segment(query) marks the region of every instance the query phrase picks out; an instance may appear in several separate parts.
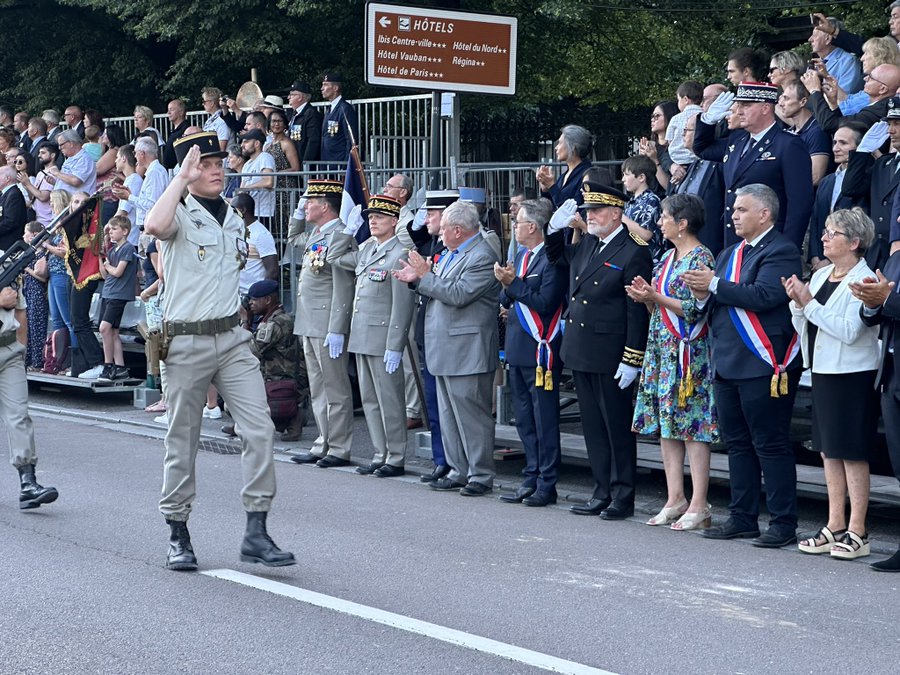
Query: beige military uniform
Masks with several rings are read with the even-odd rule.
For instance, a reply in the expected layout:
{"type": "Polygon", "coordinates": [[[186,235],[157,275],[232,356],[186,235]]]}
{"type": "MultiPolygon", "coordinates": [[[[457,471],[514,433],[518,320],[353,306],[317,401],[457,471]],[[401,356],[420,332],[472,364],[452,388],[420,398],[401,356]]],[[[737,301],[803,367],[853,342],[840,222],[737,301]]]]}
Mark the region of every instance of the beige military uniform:
{"type": "Polygon", "coordinates": [[[177,230],[171,238],[159,241],[160,252],[166,261],[166,290],[164,302],[164,331],[173,336],[165,361],[169,426],[165,441],[166,451],[160,510],[168,520],[187,520],[196,491],[194,470],[207,389],[212,383],[223,396],[236,423],[241,428],[243,488],[241,494],[245,511],[269,511],[276,489],[272,454],[274,427],[269,415],[265,390],[258,362],[249,348],[250,333],[238,327],[238,282],[245,231],[244,222],[229,208],[223,226],[191,195],[177,208],[175,218],[177,230]]]}
{"type": "Polygon", "coordinates": [[[408,340],[408,333],[416,296],[408,285],[392,279],[391,270],[400,268],[399,260],[407,258],[407,251],[396,236],[380,245],[373,237],[363,243],[358,250],[353,250],[353,237],[345,234],[336,234],[328,254],[329,262],[354,272],[356,279],[348,350],[356,354],[361,398],[370,437],[375,448],[374,463],[403,467],[407,448],[406,413],[403,364],[392,374],[386,373],[384,357],[386,349],[404,353],[408,340]]]}
{"type": "Polygon", "coordinates": [[[346,341],[340,358],[332,359],[323,341],[328,332],[346,336],[349,332],[353,284],[352,276],[348,271],[333,267],[326,259],[333,238],[344,226],[338,218],[311,232],[306,242],[302,259],[293,333],[302,337],[311,397],[311,406],[320,433],[309,451],[319,458],[329,455],[346,460],[350,460],[353,422],[352,391],[348,374],[348,355],[346,341]]]}
{"type": "Polygon", "coordinates": [[[35,446],[32,421],[28,412],[28,391],[24,360],[25,346],[16,340],[16,331],[19,325],[14,312],[25,308],[23,292],[19,288],[16,309],[0,309],[0,416],[5,424],[10,454],[10,462],[17,468],[23,466],[36,464],[35,446]]]}

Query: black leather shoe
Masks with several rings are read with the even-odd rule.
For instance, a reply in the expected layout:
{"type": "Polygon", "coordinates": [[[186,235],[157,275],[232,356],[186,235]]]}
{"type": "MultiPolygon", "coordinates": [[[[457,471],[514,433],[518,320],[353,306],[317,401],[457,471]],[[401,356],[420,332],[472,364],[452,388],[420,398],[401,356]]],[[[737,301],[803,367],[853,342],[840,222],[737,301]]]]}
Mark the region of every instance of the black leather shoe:
{"type": "Polygon", "coordinates": [[[447,491],[458,490],[466,486],[465,484],[451,480],[451,479],[444,477],[428,483],[428,487],[434,490],[441,491],[447,491]]]}
{"type": "Polygon", "coordinates": [[[774,530],[771,528],[760,536],[752,540],[751,544],[757,547],[766,548],[780,548],[797,542],[796,532],[774,530]]]}
{"type": "Polygon", "coordinates": [[[611,500],[602,500],[594,498],[583,504],[576,504],[570,507],[570,512],[577,515],[587,515],[594,516],[598,515],[610,505],[611,500]]]}
{"type": "Polygon", "coordinates": [[[542,507],[557,503],[557,493],[554,491],[541,491],[535,493],[527,498],[523,499],[522,503],[527,506],[536,507],[542,507]]]}
{"type": "Polygon", "coordinates": [[[892,557],[881,561],[869,564],[870,568],[875,571],[893,573],[900,573],[900,548],[892,557]]]}
{"type": "Polygon", "coordinates": [[[600,513],[600,517],[605,520],[624,520],[634,515],[634,505],[622,505],[614,502],[600,513]]]}
{"type": "Polygon", "coordinates": [[[520,487],[513,493],[509,493],[501,494],[499,498],[502,501],[506,503],[520,503],[525,499],[533,495],[535,491],[535,487],[520,487]]]}
{"type": "Polygon", "coordinates": [[[170,537],[166,563],[166,568],[175,571],[195,571],[198,567],[197,560],[193,551],[186,522],[166,520],[170,527],[170,537]]]}
{"type": "Polygon", "coordinates": [[[446,476],[450,470],[450,466],[446,465],[436,465],[433,471],[429,474],[422,475],[419,480],[424,483],[430,483],[446,476]]]}
{"type": "Polygon", "coordinates": [[[749,529],[730,518],[723,525],[706,529],[702,531],[701,535],[706,538],[719,540],[723,540],[741,538],[755,538],[760,536],[759,528],[749,529]]]}
{"type": "Polygon", "coordinates": [[[464,496],[482,496],[492,491],[492,487],[471,480],[469,483],[460,489],[460,494],[464,496]]]}
{"type": "Polygon", "coordinates": [[[291,461],[295,463],[302,464],[311,464],[316,463],[322,459],[322,458],[313,454],[309,452],[305,452],[297,454],[291,456],[291,461]]]}
{"type": "Polygon", "coordinates": [[[327,455],[316,462],[316,466],[322,468],[333,468],[345,466],[348,466],[352,463],[348,460],[329,455],[327,455]]]}
{"type": "Polygon", "coordinates": [[[36,482],[34,463],[17,468],[20,475],[20,484],[19,507],[22,510],[38,508],[42,505],[54,502],[58,497],[58,490],[54,487],[45,487],[36,482]]]}
{"type": "Polygon", "coordinates": [[[372,462],[368,465],[364,466],[360,466],[356,467],[355,472],[362,475],[368,475],[375,474],[376,471],[384,465],[377,463],[372,462]]]}
{"type": "Polygon", "coordinates": [[[266,528],[267,512],[247,512],[247,525],[240,551],[240,558],[241,562],[257,563],[272,567],[288,566],[296,564],[294,555],[279,548],[268,534],[266,528]]]}
{"type": "Polygon", "coordinates": [[[374,473],[374,475],[380,478],[384,478],[397,477],[405,475],[405,468],[392,465],[386,464],[378,468],[374,473]]]}

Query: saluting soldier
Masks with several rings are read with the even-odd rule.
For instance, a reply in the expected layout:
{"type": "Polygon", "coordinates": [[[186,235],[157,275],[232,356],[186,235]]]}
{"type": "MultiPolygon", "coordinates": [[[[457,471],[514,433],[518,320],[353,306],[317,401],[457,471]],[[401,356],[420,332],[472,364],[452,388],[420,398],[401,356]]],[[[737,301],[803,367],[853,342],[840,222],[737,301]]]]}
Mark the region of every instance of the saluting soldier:
{"type": "Polygon", "coordinates": [[[551,218],[545,245],[548,259],[554,264],[569,264],[569,299],[561,355],[564,362],[573,372],[589,460],[595,483],[592,498],[585,504],[574,505],[570,510],[580,515],[598,515],[607,520],[623,519],[633,515],[636,466],[636,437],[630,430],[633,411],[633,385],[640,371],[648,335],[649,315],[644,306],[629,299],[624,289],[638,275],[647,278],[652,274],[653,262],[646,242],[623,226],[622,213],[627,196],[614,188],[587,180],[582,187],[588,234],[582,237],[577,244],[566,245],[564,230],[573,219],[577,206],[575,200],[566,201],[551,218]]]}
{"type": "Polygon", "coordinates": [[[15,317],[16,310],[24,310],[25,302],[21,289],[9,286],[0,290],[0,415],[6,428],[11,464],[18,470],[20,478],[19,508],[23,510],[36,508],[55,501],[58,497],[58,491],[52,487],[44,487],[36,482],[35,467],[37,462],[32,421],[28,412],[28,390],[24,360],[25,346],[15,338],[19,324],[15,317]]]}
{"type": "Polygon", "coordinates": [[[375,448],[374,460],[367,466],[360,466],[355,470],[361,474],[373,474],[379,477],[403,476],[407,446],[406,403],[402,354],[408,343],[408,333],[414,311],[415,295],[408,285],[394,280],[390,271],[400,267],[399,260],[406,260],[408,252],[395,233],[401,206],[398,200],[384,195],[374,195],[362,215],[368,220],[372,236],[356,250],[353,244],[356,232],[361,224],[348,224],[342,233],[336,235],[327,257],[329,262],[355,273],[356,283],[348,350],[356,354],[362,402],[370,437],[375,448]]]}
{"type": "Polygon", "coordinates": [[[339,180],[310,180],[307,185],[305,210],[307,222],[316,227],[307,239],[301,265],[294,330],[302,339],[313,412],[320,433],[309,451],[290,458],[297,463],[314,463],[322,469],[350,465],[353,418],[352,392],[348,372],[348,357],[345,347],[346,337],[349,332],[353,287],[352,273],[328,263],[327,256],[334,238],[345,228],[339,217],[343,185],[339,180]]]}
{"type": "Polygon", "coordinates": [[[182,137],[174,146],[181,169],[146,217],[145,231],[159,240],[160,252],[166,263],[166,296],[164,301],[163,348],[168,384],[167,398],[169,421],[160,509],[171,529],[167,568],[175,570],[196,570],[197,564],[186,525],[196,492],[195,463],[207,390],[212,383],[222,395],[242,433],[242,471],[246,482],[241,493],[248,523],[241,547],[241,560],[272,566],[295,565],[294,555],[278,548],[266,532],[266,521],[276,489],[273,455],[273,429],[258,361],[249,349],[250,333],[239,327],[239,273],[247,254],[247,232],[241,217],[220,197],[224,184],[223,156],[215,132],[201,132],[182,137]]]}

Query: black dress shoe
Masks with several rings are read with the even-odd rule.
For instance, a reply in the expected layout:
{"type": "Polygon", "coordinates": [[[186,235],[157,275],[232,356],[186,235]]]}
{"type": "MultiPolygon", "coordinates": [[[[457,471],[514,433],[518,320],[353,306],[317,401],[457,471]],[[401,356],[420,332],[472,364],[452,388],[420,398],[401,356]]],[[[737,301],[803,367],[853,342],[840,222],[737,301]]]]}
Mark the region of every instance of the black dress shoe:
{"type": "Polygon", "coordinates": [[[780,548],[797,542],[796,533],[791,531],[782,531],[770,529],[760,536],[752,539],[751,544],[757,547],[766,548],[780,548]]]}
{"type": "Polygon", "coordinates": [[[536,507],[542,507],[557,503],[557,493],[554,491],[539,491],[526,498],[521,502],[527,506],[536,507]]]}
{"type": "Polygon", "coordinates": [[[358,466],[355,470],[356,473],[363,475],[369,475],[373,474],[384,465],[377,463],[373,462],[366,466],[358,466]]]}
{"type": "Polygon", "coordinates": [[[302,464],[309,464],[316,463],[322,459],[322,458],[313,454],[309,452],[305,452],[297,454],[291,456],[291,461],[295,463],[302,464]]]}
{"type": "Polygon", "coordinates": [[[893,573],[900,573],[900,548],[892,557],[881,561],[869,564],[870,568],[875,571],[893,573]]]}
{"type": "Polygon", "coordinates": [[[460,494],[464,496],[482,496],[492,491],[492,487],[471,480],[468,484],[461,488],[460,494]]]}
{"type": "Polygon", "coordinates": [[[506,503],[521,503],[524,499],[529,497],[534,494],[536,488],[530,487],[520,487],[513,493],[509,493],[501,494],[499,498],[502,501],[506,503]]]}
{"type": "Polygon", "coordinates": [[[348,466],[352,463],[348,460],[329,455],[327,455],[316,462],[316,466],[323,468],[332,468],[346,466],[348,466]]]}
{"type": "Polygon", "coordinates": [[[611,500],[602,500],[593,498],[584,504],[577,504],[570,507],[570,512],[577,515],[589,515],[594,516],[598,515],[610,505],[611,500]]]}
{"type": "Polygon", "coordinates": [[[614,502],[600,513],[600,517],[605,520],[624,520],[634,515],[634,505],[622,505],[614,502]]]}
{"type": "Polygon", "coordinates": [[[444,477],[428,483],[428,487],[437,491],[447,491],[458,490],[466,486],[465,484],[451,480],[451,479],[444,477]]]}
{"type": "Polygon", "coordinates": [[[380,478],[384,478],[397,477],[405,475],[405,468],[387,464],[385,464],[374,472],[374,475],[380,478]]]}
{"type": "Polygon", "coordinates": [[[758,528],[752,529],[740,524],[729,518],[723,525],[706,529],[701,532],[702,536],[710,539],[723,540],[741,538],[755,538],[761,536],[758,528]]]}
{"type": "Polygon", "coordinates": [[[445,464],[443,465],[437,465],[430,474],[425,474],[420,477],[420,481],[424,483],[430,483],[444,477],[450,472],[450,467],[445,464]]]}

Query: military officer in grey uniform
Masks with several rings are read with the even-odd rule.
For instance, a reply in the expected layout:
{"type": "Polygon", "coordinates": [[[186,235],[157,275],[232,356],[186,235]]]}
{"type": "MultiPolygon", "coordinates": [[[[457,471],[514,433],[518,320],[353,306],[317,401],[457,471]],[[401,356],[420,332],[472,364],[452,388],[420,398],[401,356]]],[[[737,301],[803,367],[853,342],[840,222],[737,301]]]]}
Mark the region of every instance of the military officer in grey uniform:
{"type": "Polygon", "coordinates": [[[247,231],[241,218],[220,196],[224,183],[223,156],[215,132],[202,132],[184,136],[173,145],[181,169],[145,218],[145,231],[159,240],[160,254],[166,261],[162,359],[166,367],[169,425],[165,441],[166,451],[160,509],[171,529],[167,567],[174,570],[196,570],[197,564],[186,525],[196,492],[195,463],[207,390],[212,383],[222,395],[242,433],[242,471],[245,482],[241,495],[248,522],[241,548],[241,560],[272,566],[295,565],[294,555],[278,548],[266,532],[266,521],[276,489],[273,456],[274,426],[270,417],[259,363],[250,350],[251,333],[239,327],[238,275],[247,255],[247,231]]]}
{"type": "Polygon", "coordinates": [[[498,301],[500,285],[494,276],[493,267],[500,260],[499,253],[481,233],[478,213],[473,203],[457,202],[445,208],[441,222],[441,238],[447,250],[433,272],[431,262],[411,251],[408,264],[401,261],[402,269],[394,273],[396,278],[413,284],[419,293],[431,298],[426,310],[425,335],[428,368],[436,378],[439,412],[443,445],[450,471],[447,476],[431,482],[429,486],[436,490],[460,490],[460,494],[467,496],[483,495],[492,490],[495,472],[493,458],[495,424],[491,412],[493,377],[498,365],[498,301]]]}
{"type": "Polygon", "coordinates": [[[395,233],[401,205],[397,199],[384,195],[374,195],[362,213],[368,221],[372,236],[355,251],[351,243],[361,223],[348,223],[341,234],[335,236],[327,257],[329,262],[354,272],[356,283],[348,350],[356,354],[362,402],[370,437],[376,451],[370,465],[357,467],[357,473],[388,477],[403,476],[407,443],[406,408],[402,354],[408,343],[408,334],[414,310],[415,295],[408,285],[392,279],[391,270],[400,268],[399,262],[406,259],[408,252],[395,233]]]}
{"type": "Polygon", "coordinates": [[[37,462],[32,421],[28,412],[28,390],[24,360],[25,346],[16,340],[16,332],[19,324],[15,317],[16,310],[25,310],[25,303],[21,288],[17,285],[0,289],[0,415],[6,428],[11,463],[18,470],[20,478],[19,508],[23,510],[36,508],[54,501],[58,498],[58,491],[52,487],[43,487],[36,482],[35,467],[37,462]]]}
{"type": "Polygon", "coordinates": [[[353,417],[352,392],[348,372],[348,356],[345,347],[346,336],[349,332],[353,293],[353,276],[351,272],[332,265],[326,259],[333,240],[345,228],[339,217],[343,183],[335,180],[309,180],[304,197],[307,223],[316,227],[306,241],[301,267],[295,318],[294,333],[302,337],[313,412],[320,434],[309,451],[290,458],[297,463],[313,463],[322,468],[350,465],[353,417]]]}

